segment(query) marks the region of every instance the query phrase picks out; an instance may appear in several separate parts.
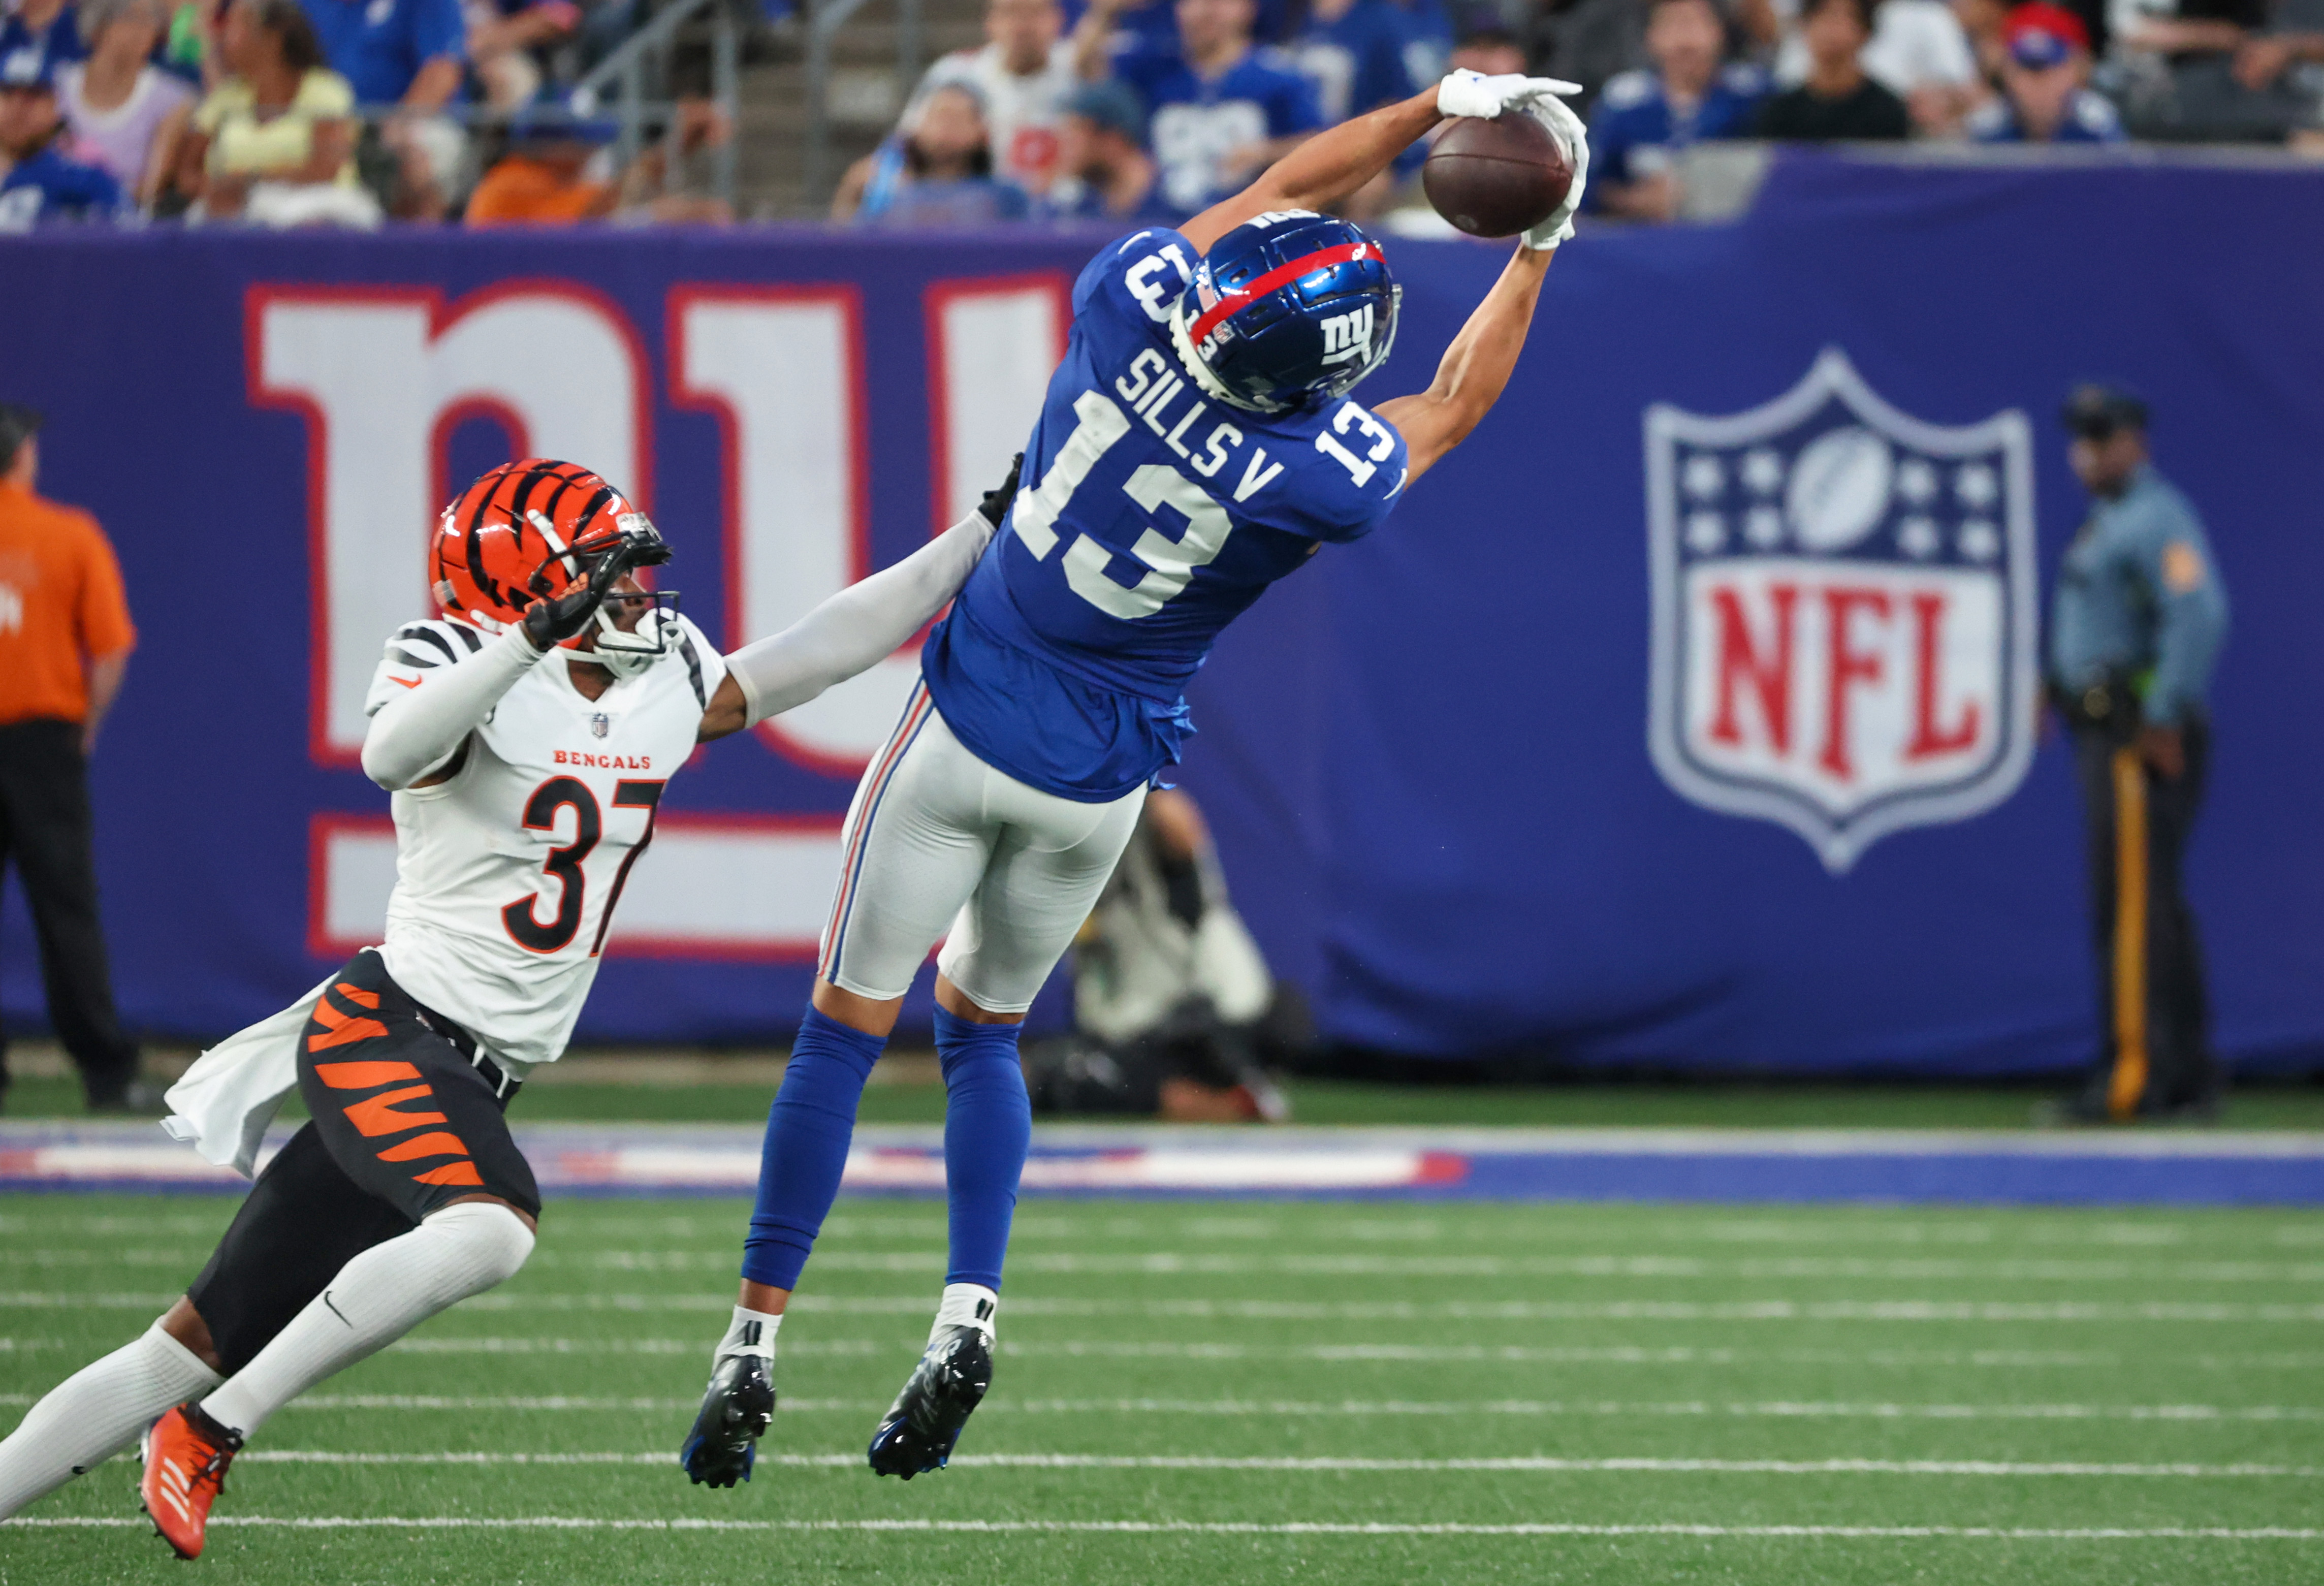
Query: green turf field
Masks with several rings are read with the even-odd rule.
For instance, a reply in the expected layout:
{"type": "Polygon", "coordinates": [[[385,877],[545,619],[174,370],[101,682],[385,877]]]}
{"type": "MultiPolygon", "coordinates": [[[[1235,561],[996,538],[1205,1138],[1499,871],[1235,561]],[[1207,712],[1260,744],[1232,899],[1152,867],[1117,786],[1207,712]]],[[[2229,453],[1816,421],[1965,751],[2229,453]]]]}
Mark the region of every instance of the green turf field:
{"type": "MultiPolygon", "coordinates": [[[[197,1569],[234,1582],[716,1581],[1529,1582],[2268,1582],[2324,1581],[2324,1539],[2248,1534],[2317,1526],[2324,1480],[2324,1226],[2294,1213],[1028,1202],[1019,1221],[997,1384],[950,1470],[902,1485],[862,1468],[864,1439],[912,1360],[942,1278],[943,1209],[929,1202],[844,1200],[782,1338],[772,1461],[735,1493],[689,1488],[672,1462],[726,1312],[742,1207],[712,1202],[554,1202],[528,1271],[281,1414],[235,1470],[219,1510],[221,1525],[197,1569]]],[[[0,1199],[0,1425],[54,1380],[138,1331],[199,1264],[231,1201],[60,1195],[0,1199]]],[[[0,1527],[0,1583],[194,1580],[146,1529],[0,1527]]],[[[119,1460],[33,1508],[31,1519],[133,1519],[134,1466],[119,1460]]]]}

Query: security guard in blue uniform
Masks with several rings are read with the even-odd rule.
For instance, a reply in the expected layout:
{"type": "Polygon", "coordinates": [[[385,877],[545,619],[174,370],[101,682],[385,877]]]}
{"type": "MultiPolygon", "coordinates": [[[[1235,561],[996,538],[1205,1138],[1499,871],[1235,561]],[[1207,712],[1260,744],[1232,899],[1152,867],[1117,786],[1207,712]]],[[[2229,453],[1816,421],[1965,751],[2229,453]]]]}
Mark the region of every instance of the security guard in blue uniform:
{"type": "Polygon", "coordinates": [[[2073,392],[2064,410],[2073,470],[2094,498],[2091,512],[2066,552],[2052,602],[2046,651],[2052,699],[2070,727],[2088,823],[2090,889],[2101,992],[2101,1058],[2086,1089],[2045,1111],[2049,1122],[2093,1123],[2145,1119],[2207,1120],[2216,1114],[2222,1081],[2209,1040],[2208,1004],[2196,927],[2181,889],[2182,859],[2204,789],[2209,747],[2205,696],[2227,627],[2227,604],[2202,523],[2186,498],[2149,463],[2146,405],[2126,392],[2086,385],[2073,392]]]}

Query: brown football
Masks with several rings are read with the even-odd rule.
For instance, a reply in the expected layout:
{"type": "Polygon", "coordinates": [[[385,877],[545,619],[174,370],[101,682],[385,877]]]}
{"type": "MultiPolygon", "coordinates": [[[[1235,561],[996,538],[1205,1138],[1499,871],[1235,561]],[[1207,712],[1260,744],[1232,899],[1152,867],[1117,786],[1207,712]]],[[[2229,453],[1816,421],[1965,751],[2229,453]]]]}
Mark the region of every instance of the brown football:
{"type": "Polygon", "coordinates": [[[1493,239],[1516,235],[1539,223],[1565,201],[1573,173],[1558,143],[1537,118],[1520,110],[1511,110],[1496,118],[1462,117],[1452,120],[1435,140],[1422,169],[1424,192],[1437,212],[1463,233],[1493,239]]]}

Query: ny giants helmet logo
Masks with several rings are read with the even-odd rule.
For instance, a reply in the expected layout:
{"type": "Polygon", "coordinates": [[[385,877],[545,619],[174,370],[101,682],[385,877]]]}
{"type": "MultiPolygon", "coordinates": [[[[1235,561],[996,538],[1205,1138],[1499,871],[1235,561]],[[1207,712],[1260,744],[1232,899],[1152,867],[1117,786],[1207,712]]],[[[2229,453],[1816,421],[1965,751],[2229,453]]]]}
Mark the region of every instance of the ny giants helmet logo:
{"type": "Polygon", "coordinates": [[[1716,419],[1657,404],[1644,416],[1654,602],[1649,742],[1655,764],[1674,791],[1711,809],[1775,821],[1801,834],[1834,874],[1846,871],[1877,838],[1909,826],[1957,821],[1995,807],[2017,788],[2030,763],[2036,669],[2034,545],[2029,424],[2016,410],[1959,429],[1928,424],[1896,410],[1870,390],[1840,350],[1829,349],[1793,391],[1748,412],[1716,419]]]}
{"type": "Polygon", "coordinates": [[[1325,364],[1338,364],[1363,355],[1369,349],[1375,322],[1374,307],[1367,302],[1351,313],[1324,318],[1320,322],[1324,346],[1322,360],[1325,364]]]}

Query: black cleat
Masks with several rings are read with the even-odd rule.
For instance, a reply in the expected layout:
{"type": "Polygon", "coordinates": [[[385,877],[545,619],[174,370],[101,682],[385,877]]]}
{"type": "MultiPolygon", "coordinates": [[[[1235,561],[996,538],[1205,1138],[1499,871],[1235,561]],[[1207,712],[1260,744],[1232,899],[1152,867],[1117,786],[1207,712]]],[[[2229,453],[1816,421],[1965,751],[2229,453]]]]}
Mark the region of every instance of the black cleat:
{"type": "Polygon", "coordinates": [[[706,1390],[703,1406],[680,1452],[680,1462],[693,1483],[729,1489],[752,1477],[757,1441],[769,1428],[777,1400],[765,1360],[755,1354],[734,1354],[719,1360],[706,1390]]]}
{"type": "Polygon", "coordinates": [[[872,1438],[868,1454],[870,1466],[877,1475],[898,1475],[908,1481],[916,1474],[945,1467],[966,1421],[990,1388],[993,1361],[983,1332],[974,1325],[956,1324],[945,1328],[932,1342],[872,1438]]]}

